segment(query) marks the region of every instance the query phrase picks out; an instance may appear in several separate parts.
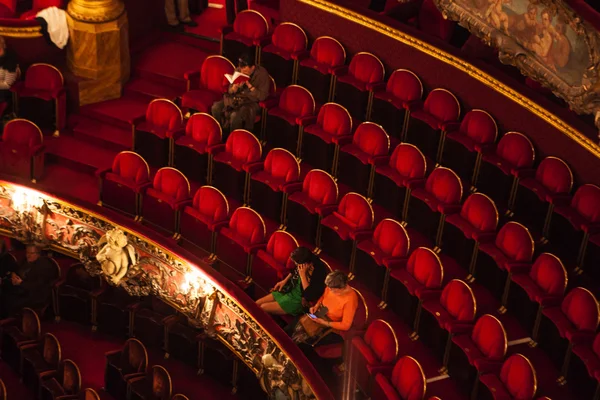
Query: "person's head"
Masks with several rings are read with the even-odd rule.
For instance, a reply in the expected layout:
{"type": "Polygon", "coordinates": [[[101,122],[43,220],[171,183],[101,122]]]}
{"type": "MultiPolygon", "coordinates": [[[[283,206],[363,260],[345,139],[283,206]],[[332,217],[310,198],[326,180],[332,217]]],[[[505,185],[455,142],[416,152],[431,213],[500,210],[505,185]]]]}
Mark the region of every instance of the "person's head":
{"type": "Polygon", "coordinates": [[[542,11],[541,15],[542,25],[546,28],[547,28],[551,25],[552,21],[552,16],[551,12],[547,9],[546,9],[542,11]]]}
{"type": "Polygon", "coordinates": [[[528,15],[529,13],[530,18],[535,18],[538,10],[536,6],[532,4],[529,4],[527,10],[528,15]]]}
{"type": "Polygon", "coordinates": [[[250,56],[250,54],[245,53],[240,56],[238,60],[238,70],[242,73],[249,75],[253,73],[255,69],[255,62],[254,57],[250,56]]]}
{"type": "Polygon", "coordinates": [[[295,265],[308,264],[312,263],[314,258],[314,254],[308,248],[304,247],[298,247],[290,253],[290,258],[295,265]]]}
{"type": "Polygon", "coordinates": [[[332,293],[339,293],[345,291],[348,287],[348,275],[341,271],[337,270],[328,274],[325,280],[325,285],[330,289],[332,293]]]}
{"type": "Polygon", "coordinates": [[[40,256],[41,252],[40,248],[34,245],[28,245],[26,248],[26,258],[27,262],[32,263],[38,260],[40,256]]]}

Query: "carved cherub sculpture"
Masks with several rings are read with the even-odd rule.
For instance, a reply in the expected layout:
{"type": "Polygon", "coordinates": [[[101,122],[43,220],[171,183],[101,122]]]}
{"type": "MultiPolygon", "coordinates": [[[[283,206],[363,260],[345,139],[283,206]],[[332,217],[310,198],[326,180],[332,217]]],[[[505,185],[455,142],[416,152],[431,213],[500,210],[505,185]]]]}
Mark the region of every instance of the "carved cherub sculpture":
{"type": "Polygon", "coordinates": [[[110,281],[116,286],[127,273],[130,267],[137,264],[137,254],[133,246],[129,242],[124,232],[116,228],[109,231],[99,240],[98,245],[100,249],[96,257],[101,266],[103,272],[110,281]]]}

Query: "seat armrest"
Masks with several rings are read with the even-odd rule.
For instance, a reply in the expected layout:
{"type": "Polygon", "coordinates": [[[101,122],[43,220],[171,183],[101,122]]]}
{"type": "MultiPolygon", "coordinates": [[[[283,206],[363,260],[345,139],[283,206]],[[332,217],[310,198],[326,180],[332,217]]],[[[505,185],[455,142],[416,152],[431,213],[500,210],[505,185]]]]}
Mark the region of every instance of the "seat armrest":
{"type": "Polygon", "coordinates": [[[248,249],[250,253],[254,253],[260,249],[262,249],[266,247],[266,243],[258,243],[260,244],[255,244],[248,246],[248,249]]]}
{"type": "Polygon", "coordinates": [[[15,325],[18,323],[18,319],[13,317],[9,318],[8,318],[1,320],[0,321],[0,327],[7,327],[15,325]]]}
{"type": "Polygon", "coordinates": [[[119,353],[123,350],[119,349],[117,350],[113,350],[105,353],[105,357],[108,357],[119,353]]]}
{"type": "Polygon", "coordinates": [[[91,292],[90,295],[92,298],[96,298],[96,299],[102,294],[106,291],[106,287],[104,286],[96,290],[91,292]]]}
{"type": "Polygon", "coordinates": [[[367,83],[366,86],[367,90],[371,91],[375,91],[375,88],[380,88],[383,86],[384,89],[386,85],[386,82],[384,81],[378,81],[380,82],[367,83]]]}
{"type": "Polygon", "coordinates": [[[475,360],[476,367],[480,375],[487,374],[499,374],[504,361],[498,360],[492,360],[484,358],[479,359],[475,360]]]}
{"type": "Polygon", "coordinates": [[[54,283],[54,288],[57,289],[61,286],[66,282],[66,278],[62,277],[64,278],[62,278],[58,280],[54,283]]]}
{"type": "Polygon", "coordinates": [[[288,183],[283,185],[282,189],[284,193],[289,194],[297,192],[302,190],[303,185],[302,182],[291,182],[293,183],[288,183]]]}
{"type": "Polygon", "coordinates": [[[19,94],[17,93],[24,88],[25,84],[25,82],[21,80],[14,83],[9,89],[11,92],[19,94]]]}
{"type": "Polygon", "coordinates": [[[383,375],[388,377],[390,376],[395,364],[377,364],[379,365],[375,365],[371,366],[371,372],[373,376],[377,375],[379,373],[383,375]]]}
{"type": "Polygon", "coordinates": [[[460,212],[461,208],[461,205],[457,204],[439,204],[438,207],[438,211],[443,214],[446,215],[454,214],[460,212]]]}
{"type": "Polygon", "coordinates": [[[198,70],[191,70],[184,73],[184,79],[189,80],[187,81],[196,80],[200,78],[200,71],[198,70]]]}
{"type": "Polygon", "coordinates": [[[562,296],[550,295],[541,295],[538,300],[540,305],[545,308],[550,307],[559,306],[562,302],[562,296]]]}
{"type": "Polygon", "coordinates": [[[145,114],[144,116],[140,116],[133,118],[130,121],[129,119],[129,123],[135,127],[137,125],[145,121],[145,114]]]}
{"type": "Polygon", "coordinates": [[[169,138],[176,140],[185,135],[185,127],[181,127],[176,129],[170,130],[166,133],[166,137],[169,138]]]}
{"type": "Polygon", "coordinates": [[[294,60],[298,60],[300,61],[305,59],[309,57],[310,56],[310,52],[307,50],[303,50],[295,52],[294,51],[291,55],[291,58],[294,60]]]}
{"type": "Polygon", "coordinates": [[[422,108],[423,104],[422,100],[418,99],[419,100],[415,100],[403,102],[403,108],[409,111],[414,111],[422,108]]]}
{"type": "Polygon", "coordinates": [[[388,85],[384,82],[378,82],[373,84],[372,83],[370,90],[374,92],[378,92],[385,91],[387,86],[388,85]]]}
{"type": "Polygon", "coordinates": [[[487,143],[481,144],[478,143],[474,145],[475,150],[480,153],[485,154],[491,153],[494,152],[495,148],[495,144],[491,143],[487,143]]]}
{"type": "Polygon", "coordinates": [[[571,196],[567,194],[548,194],[546,197],[546,201],[556,206],[562,206],[567,205],[569,204],[571,200],[571,196]]]}
{"type": "Polygon", "coordinates": [[[221,143],[217,143],[206,147],[206,151],[207,153],[214,154],[215,148],[218,146],[222,146],[225,144],[221,143]]]}
{"type": "Polygon", "coordinates": [[[420,178],[418,179],[411,179],[406,182],[406,187],[412,190],[424,187],[425,185],[426,180],[424,178],[420,178]]]}
{"type": "Polygon", "coordinates": [[[223,27],[219,28],[219,32],[223,35],[225,35],[229,33],[233,32],[233,26],[231,25],[227,25],[225,26],[221,26],[223,27]]]}
{"type": "Polygon", "coordinates": [[[57,371],[55,370],[51,370],[49,371],[44,371],[39,374],[39,377],[40,381],[54,377],[57,375],[57,371]]]}
{"type": "Polygon", "coordinates": [[[278,96],[274,96],[276,97],[268,98],[266,100],[259,102],[259,105],[260,107],[268,110],[277,106],[279,102],[279,100],[278,96]]]}
{"type": "Polygon", "coordinates": [[[348,74],[349,68],[347,65],[343,65],[343,66],[336,67],[333,69],[332,70],[332,74],[339,77],[340,76],[342,76],[348,74]]]}
{"type": "Polygon", "coordinates": [[[35,348],[39,345],[36,343],[29,343],[27,344],[26,344],[19,346],[20,350],[24,350],[34,348],[35,348]]]}
{"type": "Polygon", "coordinates": [[[357,229],[356,231],[350,232],[350,237],[356,241],[359,241],[371,238],[373,233],[373,229],[357,229]]]}
{"type": "Polygon", "coordinates": [[[253,44],[256,46],[264,47],[271,43],[271,37],[269,34],[268,36],[264,36],[253,40],[253,44]]]}
{"type": "Polygon", "coordinates": [[[474,232],[473,235],[473,239],[480,243],[486,243],[494,240],[496,236],[496,232],[474,232]]]}
{"type": "Polygon", "coordinates": [[[129,383],[130,381],[135,379],[138,378],[146,377],[146,372],[137,372],[135,373],[127,374],[123,376],[124,380],[125,380],[129,383]]]}
{"type": "Polygon", "coordinates": [[[353,135],[350,134],[348,135],[333,136],[332,141],[341,147],[342,146],[352,143],[353,135]]]}
{"type": "Polygon", "coordinates": [[[471,332],[474,326],[473,322],[452,321],[448,323],[449,332],[452,334],[466,334],[471,332]]]}
{"type": "Polygon", "coordinates": [[[208,148],[208,151],[213,155],[215,155],[225,151],[225,144],[221,143],[208,148]]]}
{"type": "Polygon", "coordinates": [[[192,199],[190,198],[186,198],[188,199],[185,199],[175,203],[175,210],[180,210],[184,206],[192,203],[192,199]]]}
{"type": "Polygon", "coordinates": [[[301,119],[302,126],[306,127],[307,126],[316,124],[317,120],[317,116],[315,115],[311,116],[305,117],[301,119]]]}
{"type": "Polygon", "coordinates": [[[420,295],[420,300],[424,302],[427,301],[436,300],[440,298],[442,292],[441,288],[439,289],[425,289],[421,290],[420,295]]]}
{"type": "Polygon", "coordinates": [[[570,342],[575,345],[580,344],[592,344],[595,335],[594,332],[584,331],[576,331],[571,334],[570,342]]]}
{"type": "Polygon", "coordinates": [[[152,182],[149,181],[140,185],[135,189],[136,193],[143,193],[147,190],[146,189],[152,186],[152,182]]]}
{"type": "Polygon", "coordinates": [[[140,302],[135,302],[135,303],[128,304],[126,308],[131,312],[136,312],[143,308],[145,304],[146,303],[140,302]]]}
{"type": "Polygon", "coordinates": [[[110,167],[106,168],[100,168],[96,170],[95,175],[99,178],[104,178],[104,177],[107,173],[112,171],[112,168],[110,167]]]}
{"type": "Polygon", "coordinates": [[[255,173],[264,169],[264,163],[261,161],[257,161],[259,162],[254,162],[245,164],[242,166],[243,170],[250,174],[251,174],[255,173]]]}
{"type": "Polygon", "coordinates": [[[65,89],[63,86],[52,91],[52,95],[51,96],[56,99],[64,93],[65,93],[65,89]]]}
{"type": "Polygon", "coordinates": [[[31,151],[32,155],[35,156],[42,154],[45,149],[45,145],[43,144],[35,146],[31,149],[31,151]]]}
{"type": "Polygon", "coordinates": [[[228,220],[222,220],[224,221],[220,221],[213,224],[213,230],[216,232],[220,231],[221,228],[228,225],[228,220]]]}
{"type": "Polygon", "coordinates": [[[531,268],[531,263],[519,262],[514,262],[510,261],[512,262],[507,262],[505,265],[506,270],[510,273],[513,274],[518,273],[516,274],[523,273],[528,273],[531,268]]]}
{"type": "Polygon", "coordinates": [[[332,204],[334,205],[320,205],[315,207],[316,212],[321,216],[324,217],[332,213],[333,213],[333,211],[337,210],[338,205],[336,204],[332,204]]]}
{"type": "Polygon", "coordinates": [[[161,322],[162,322],[162,324],[166,326],[169,325],[169,326],[179,321],[179,316],[175,314],[176,315],[170,315],[163,318],[161,322]]]}
{"type": "Polygon", "coordinates": [[[128,384],[132,384],[137,382],[146,380],[147,378],[145,373],[143,376],[139,376],[130,378],[128,380],[128,384]]]}
{"type": "Polygon", "coordinates": [[[581,229],[585,232],[591,235],[593,235],[599,232],[600,232],[600,223],[599,223],[595,222],[597,223],[582,224],[581,229]]]}
{"type": "Polygon", "coordinates": [[[389,156],[387,155],[384,155],[380,156],[374,156],[369,158],[369,163],[374,165],[376,166],[387,165],[389,162],[389,156]]]}
{"type": "Polygon", "coordinates": [[[440,125],[441,129],[444,131],[448,133],[456,131],[460,128],[461,123],[457,121],[453,121],[449,122],[442,122],[440,125]]]}
{"type": "Polygon", "coordinates": [[[531,168],[522,168],[524,169],[519,169],[515,171],[515,176],[520,179],[527,178],[531,178],[535,177],[535,173],[536,173],[535,169],[531,168]]]}
{"type": "Polygon", "coordinates": [[[385,266],[391,270],[402,269],[400,268],[405,268],[407,260],[407,258],[403,257],[391,257],[387,258],[384,258],[383,263],[384,261],[385,266]]]}

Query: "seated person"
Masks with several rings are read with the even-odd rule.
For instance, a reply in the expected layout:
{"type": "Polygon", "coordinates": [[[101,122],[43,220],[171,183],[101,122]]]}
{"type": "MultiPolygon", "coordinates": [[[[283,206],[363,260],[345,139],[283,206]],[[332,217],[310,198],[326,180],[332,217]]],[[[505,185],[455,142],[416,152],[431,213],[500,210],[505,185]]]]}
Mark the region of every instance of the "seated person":
{"type": "Polygon", "coordinates": [[[33,245],[26,246],[26,262],[17,268],[16,272],[10,274],[9,284],[4,288],[0,302],[1,309],[0,314],[3,317],[11,316],[17,313],[24,307],[36,308],[45,305],[49,300],[51,293],[51,286],[52,278],[55,274],[54,267],[47,257],[40,257],[41,251],[37,246],[33,245]]]}
{"type": "Polygon", "coordinates": [[[225,142],[229,133],[234,130],[239,129],[245,129],[251,131],[253,128],[256,115],[260,108],[258,103],[264,100],[268,97],[270,85],[270,78],[268,73],[264,67],[255,64],[254,58],[246,53],[239,58],[237,71],[249,76],[249,80],[242,83],[234,83],[230,85],[228,91],[220,101],[214,103],[211,110],[213,117],[220,122],[223,132],[223,142],[225,142]]]}
{"type": "Polygon", "coordinates": [[[9,239],[0,236],[0,295],[4,287],[8,287],[11,283],[11,273],[16,271],[16,264],[13,257],[8,253],[8,247],[9,239]]]}
{"type": "Polygon", "coordinates": [[[194,27],[198,26],[197,23],[192,20],[190,16],[188,0],[165,0],[165,12],[168,24],[170,28],[174,29],[178,29],[182,28],[182,25],[186,25],[190,27],[194,27]]]}
{"type": "Polygon", "coordinates": [[[306,247],[299,247],[291,253],[290,257],[292,261],[296,266],[293,271],[288,274],[286,278],[276,284],[270,294],[258,300],[257,303],[266,313],[277,315],[282,315],[286,314],[296,316],[304,313],[311,303],[313,303],[319,299],[323,293],[325,284],[324,283],[327,272],[327,268],[319,257],[313,253],[306,247]]]}

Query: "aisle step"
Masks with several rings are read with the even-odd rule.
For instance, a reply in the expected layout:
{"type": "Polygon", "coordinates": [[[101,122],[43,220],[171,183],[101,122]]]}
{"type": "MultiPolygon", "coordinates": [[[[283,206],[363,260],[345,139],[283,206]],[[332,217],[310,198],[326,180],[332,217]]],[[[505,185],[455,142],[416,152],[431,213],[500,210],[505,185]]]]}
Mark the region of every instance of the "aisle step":
{"type": "Polygon", "coordinates": [[[57,164],[72,168],[77,171],[93,174],[99,168],[110,167],[117,152],[101,148],[76,137],[62,134],[59,138],[46,139],[46,162],[49,164],[57,164]]]}
{"type": "Polygon", "coordinates": [[[108,150],[117,151],[130,150],[132,146],[132,133],[131,128],[127,129],[117,126],[101,122],[101,121],[82,115],[75,114],[69,117],[69,123],[74,137],[79,138],[90,144],[97,145],[108,150]]]}
{"type": "Polygon", "coordinates": [[[88,105],[79,108],[79,114],[95,119],[101,122],[113,125],[125,129],[131,129],[130,121],[140,116],[144,116],[147,108],[148,101],[143,101],[136,97],[125,95],[122,98],[116,99],[88,105]]]}
{"type": "Polygon", "coordinates": [[[179,89],[143,78],[133,78],[125,85],[124,92],[129,95],[140,95],[144,97],[149,101],[159,98],[165,98],[169,100],[174,101],[184,93],[184,91],[179,89]]]}

